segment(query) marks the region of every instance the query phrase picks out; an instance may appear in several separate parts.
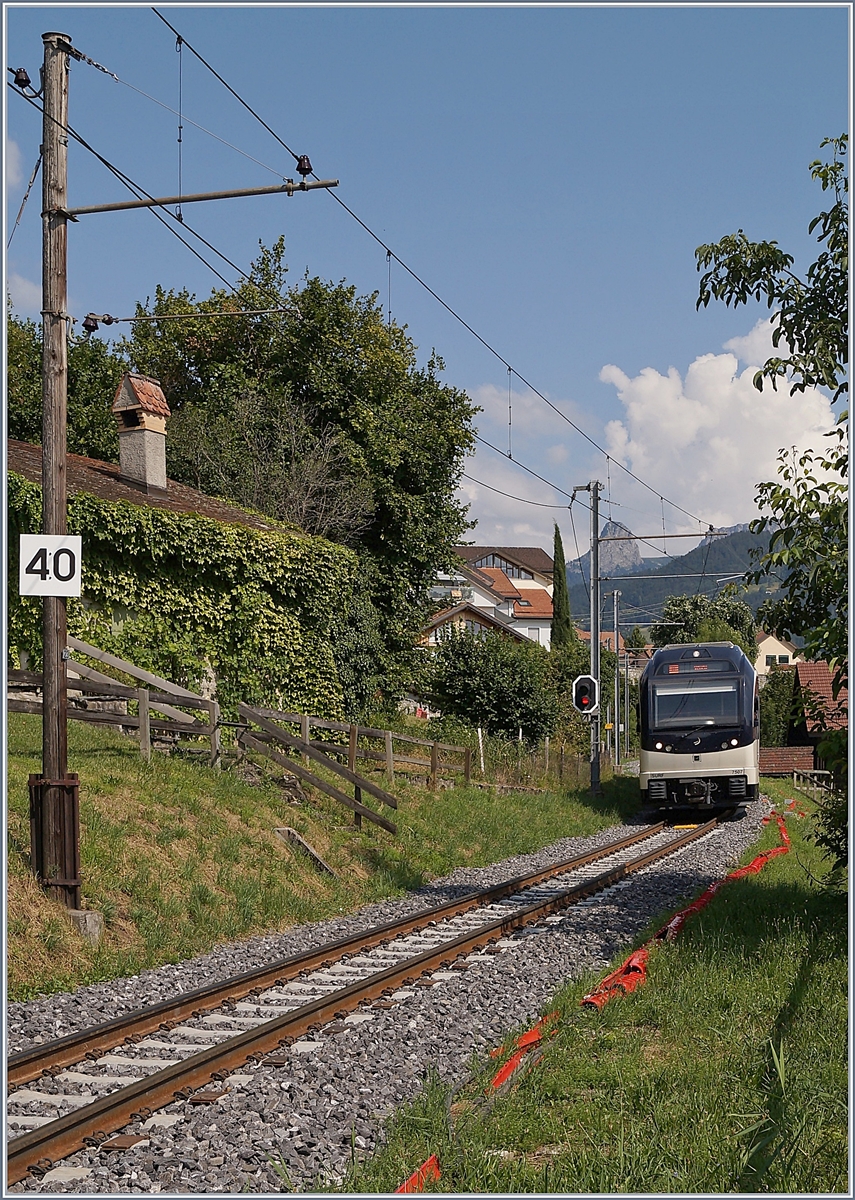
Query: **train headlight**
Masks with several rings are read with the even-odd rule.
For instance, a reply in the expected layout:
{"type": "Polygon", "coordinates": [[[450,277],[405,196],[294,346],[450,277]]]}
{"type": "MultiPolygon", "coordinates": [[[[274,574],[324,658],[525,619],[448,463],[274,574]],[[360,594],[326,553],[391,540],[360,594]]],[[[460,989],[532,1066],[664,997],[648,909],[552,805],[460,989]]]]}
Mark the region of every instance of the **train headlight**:
{"type": "Polygon", "coordinates": [[[738,740],[737,738],[733,738],[732,740],[731,738],[731,746],[736,747],[738,744],[738,740]]]}
{"type": "Polygon", "coordinates": [[[667,752],[671,752],[672,750],[672,746],[670,745],[666,745],[665,747],[665,751],[667,752]]]}
{"type": "Polygon", "coordinates": [[[655,749],[659,751],[663,750],[663,743],[659,742],[658,741],[655,745],[655,749]]]}
{"type": "Polygon", "coordinates": [[[726,750],[730,744],[726,741],[721,744],[721,749],[726,750]]]}

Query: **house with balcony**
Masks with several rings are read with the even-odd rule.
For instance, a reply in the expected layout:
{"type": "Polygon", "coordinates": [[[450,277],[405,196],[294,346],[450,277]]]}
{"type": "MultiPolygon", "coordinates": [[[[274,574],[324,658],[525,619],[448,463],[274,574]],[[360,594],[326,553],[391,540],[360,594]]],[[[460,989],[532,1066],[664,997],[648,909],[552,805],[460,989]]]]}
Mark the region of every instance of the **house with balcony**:
{"type": "Polygon", "coordinates": [[[430,594],[442,606],[426,627],[423,640],[427,645],[435,645],[444,625],[450,625],[478,632],[497,630],[517,639],[532,641],[549,649],[552,617],[552,560],[540,547],[491,547],[457,546],[455,550],[461,562],[455,573],[438,575],[430,594]]]}

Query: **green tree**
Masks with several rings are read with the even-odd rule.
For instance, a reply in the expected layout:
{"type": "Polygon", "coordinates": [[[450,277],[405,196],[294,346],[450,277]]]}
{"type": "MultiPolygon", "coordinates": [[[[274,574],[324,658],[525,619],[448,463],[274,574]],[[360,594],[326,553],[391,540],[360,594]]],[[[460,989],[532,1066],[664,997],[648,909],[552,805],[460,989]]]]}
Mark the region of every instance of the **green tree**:
{"type": "MultiPolygon", "coordinates": [[[[779,249],[777,242],[750,243],[742,231],[696,250],[698,270],[709,268],[701,278],[698,305],[707,305],[712,297],[736,306],[763,299],[773,311],[773,345],[786,351],[770,358],[754,378],[759,391],[766,380],[786,379],[792,396],[813,386],[828,388],[835,403],[848,393],[848,179],[844,168],[849,139],[844,135],[822,141],[821,148],[831,147],[830,161],[816,160],[810,165],[811,175],[834,202],[811,220],[808,229],[822,248],[802,279],[791,270],[795,259],[779,249]]],[[[752,582],[772,576],[781,581],[781,596],[765,604],[757,615],[765,627],[784,637],[803,636],[807,656],[827,659],[833,668],[835,701],[848,679],[848,411],[841,411],[825,453],[781,452],[777,481],[759,483],[757,499],[762,516],[752,524],[752,532],[770,531],[769,549],[760,558],[752,582]]],[[[846,730],[828,731],[819,750],[835,774],[835,792],[821,808],[817,824],[817,840],[829,850],[839,867],[847,862],[846,730]]]]}
{"type": "Polygon", "coordinates": [[[651,626],[650,633],[652,644],[657,647],[672,644],[683,644],[707,641],[732,641],[741,648],[752,663],[756,657],[755,622],[750,606],[727,593],[715,598],[702,595],[669,597],[664,604],[662,619],[651,626]]]}
{"type": "Polygon", "coordinates": [[[489,733],[516,737],[520,728],[528,745],[535,745],[545,736],[553,733],[558,715],[558,703],[549,679],[549,656],[543,648],[529,641],[519,642],[498,631],[483,636],[450,628],[434,650],[429,694],[445,714],[456,716],[484,729],[489,733]]]}
{"type": "MultiPolygon", "coordinates": [[[[128,368],[125,359],[101,341],[84,339],[71,343],[68,353],[67,447],[69,452],[112,462],[118,461],[118,436],[116,422],[111,412],[111,405],[122,374],[128,368]]],[[[8,428],[10,437],[33,443],[40,443],[42,432],[42,349],[41,332],[33,321],[11,315],[7,323],[7,348],[8,428]]]]}
{"type": "Polygon", "coordinates": [[[566,573],[566,565],[562,539],[559,527],[556,521],[554,528],[553,603],[553,615],[551,625],[551,648],[555,649],[579,640],[571,616],[566,573]]]}
{"type": "Polygon", "coordinates": [[[453,548],[469,524],[455,494],[466,452],[473,446],[472,418],[476,410],[464,392],[441,383],[442,360],[433,353],[424,368],[417,365],[416,348],[404,329],[386,321],[376,296],[358,296],[353,287],[305,277],[300,287],[287,286],[283,239],[270,249],[263,247],[249,274],[233,291],[217,290],[200,303],[190,293],[160,290],[143,310],[153,316],[184,312],[231,313],[276,307],[286,312],[205,320],[139,323],[123,348],[134,368],[159,378],[174,413],[167,448],[170,476],[192,486],[246,503],[247,495],[263,511],[313,525],[323,518],[327,532],[357,549],[371,601],[377,609],[385,656],[380,673],[385,691],[403,688],[413,666],[415,638],[431,606],[428,593],[437,571],[454,567],[453,548]]]}
{"type": "Polygon", "coordinates": [[[637,624],[624,639],[625,646],[631,649],[643,649],[647,644],[647,638],[642,629],[637,624]]]}
{"type": "Polygon", "coordinates": [[[790,668],[781,668],[775,665],[768,674],[765,684],[759,694],[760,738],[760,746],[786,746],[790,719],[793,714],[794,684],[795,672],[790,668]]]}
{"type": "Polygon", "coordinates": [[[847,392],[846,367],[848,357],[848,185],[844,162],[848,146],[848,135],[823,140],[820,148],[832,147],[831,163],[816,159],[810,166],[811,176],[834,195],[834,204],[811,220],[807,231],[812,235],[818,228],[817,241],[824,247],[802,279],[791,270],[795,258],[780,249],[777,241],[751,242],[741,229],[713,244],[699,246],[695,253],[698,271],[704,270],[700,283],[697,307],[706,307],[713,298],[734,306],[745,305],[751,299],[764,300],[772,310],[772,344],[777,349],[783,341],[784,356],[772,356],[755,375],[754,384],[760,391],[768,378],[776,388],[778,379],[788,380],[791,394],[805,391],[808,387],[823,386],[831,390],[835,401],[847,392]]]}

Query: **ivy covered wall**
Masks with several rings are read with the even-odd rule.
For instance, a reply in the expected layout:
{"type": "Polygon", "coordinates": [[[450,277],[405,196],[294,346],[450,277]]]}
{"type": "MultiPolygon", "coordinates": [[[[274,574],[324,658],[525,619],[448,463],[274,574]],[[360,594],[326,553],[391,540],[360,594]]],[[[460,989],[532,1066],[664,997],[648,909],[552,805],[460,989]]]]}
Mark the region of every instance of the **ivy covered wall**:
{"type": "MultiPolygon", "coordinates": [[[[355,553],[337,544],[286,529],[269,532],[121,501],[106,501],[81,492],[68,499],[68,532],[83,535],[83,596],[68,601],[69,633],[196,691],[209,671],[214,673],[218,699],[226,715],[242,701],[341,719],[347,707],[331,636],[353,603],[358,563],[355,553]]],[[[18,596],[18,534],[41,530],[41,488],[10,471],[8,478],[10,552],[9,591],[9,662],[15,666],[24,650],[33,669],[41,667],[41,602],[18,596]]]]}

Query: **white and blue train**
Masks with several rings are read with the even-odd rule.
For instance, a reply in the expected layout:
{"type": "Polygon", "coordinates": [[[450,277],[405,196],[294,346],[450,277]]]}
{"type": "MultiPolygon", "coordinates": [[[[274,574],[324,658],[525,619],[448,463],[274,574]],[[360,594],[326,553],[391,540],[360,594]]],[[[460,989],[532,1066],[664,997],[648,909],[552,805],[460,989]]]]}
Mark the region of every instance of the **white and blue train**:
{"type": "Polygon", "coordinates": [[[741,649],[730,642],[669,645],[656,651],[644,670],[639,684],[640,778],[642,800],[657,807],[732,805],[757,800],[759,788],[759,712],[756,670],[741,649]]]}

